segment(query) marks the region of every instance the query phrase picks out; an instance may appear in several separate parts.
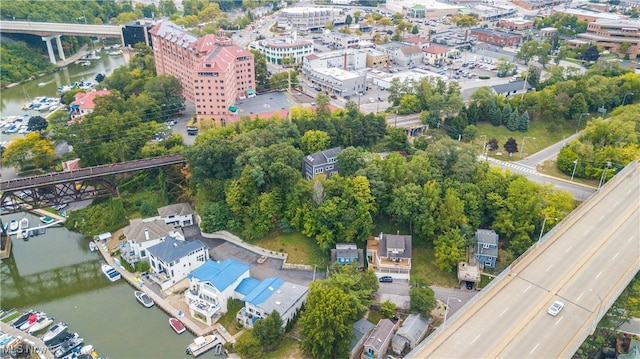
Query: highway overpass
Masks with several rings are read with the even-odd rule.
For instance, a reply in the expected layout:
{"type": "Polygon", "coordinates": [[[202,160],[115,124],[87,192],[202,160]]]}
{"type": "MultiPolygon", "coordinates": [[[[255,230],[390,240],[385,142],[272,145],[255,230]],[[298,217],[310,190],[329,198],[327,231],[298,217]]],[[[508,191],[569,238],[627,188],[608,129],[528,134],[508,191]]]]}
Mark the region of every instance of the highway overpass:
{"type": "Polygon", "coordinates": [[[37,35],[44,37],[54,35],[83,36],[115,37],[122,38],[122,26],[118,25],[105,25],[83,24],[61,23],[26,21],[2,21],[0,28],[0,32],[5,33],[16,33],[37,35]]]}
{"type": "Polygon", "coordinates": [[[640,267],[640,164],[633,162],[615,176],[611,181],[568,216],[543,238],[541,243],[531,248],[461,310],[404,358],[570,358],[638,271],[640,267]],[[556,317],[547,314],[547,308],[557,299],[566,305],[556,317]]]}

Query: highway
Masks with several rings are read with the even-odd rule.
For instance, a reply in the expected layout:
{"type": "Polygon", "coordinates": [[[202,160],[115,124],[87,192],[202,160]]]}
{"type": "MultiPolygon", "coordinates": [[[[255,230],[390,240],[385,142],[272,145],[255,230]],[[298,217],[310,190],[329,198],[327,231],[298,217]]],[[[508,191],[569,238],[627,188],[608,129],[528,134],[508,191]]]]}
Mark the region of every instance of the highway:
{"type": "Polygon", "coordinates": [[[446,327],[442,327],[428,338],[405,358],[456,358],[487,357],[522,358],[526,357],[549,358],[570,357],[593,329],[602,316],[640,268],[640,202],[637,197],[640,192],[640,166],[634,162],[547,234],[541,243],[519,259],[502,275],[478,295],[464,308],[448,320],[446,327]],[[555,318],[546,313],[547,309],[557,299],[566,305],[555,318]]]}

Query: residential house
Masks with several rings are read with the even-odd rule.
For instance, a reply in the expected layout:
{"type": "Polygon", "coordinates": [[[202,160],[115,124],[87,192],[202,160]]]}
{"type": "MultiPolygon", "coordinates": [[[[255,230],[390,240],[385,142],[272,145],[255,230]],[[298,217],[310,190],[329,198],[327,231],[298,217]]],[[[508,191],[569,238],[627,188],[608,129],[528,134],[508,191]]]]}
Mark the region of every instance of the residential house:
{"type": "Polygon", "coordinates": [[[111,92],[108,90],[98,90],[100,91],[79,92],[74,95],[74,100],[69,105],[70,112],[68,117],[72,120],[81,117],[83,117],[92,112],[95,108],[95,98],[101,96],[105,96],[110,95],[111,92]]]}
{"type": "Polygon", "coordinates": [[[399,355],[414,348],[422,339],[426,336],[430,321],[419,314],[411,314],[402,322],[402,326],[398,330],[392,340],[392,344],[391,344],[393,352],[399,355]]]}
{"type": "Polygon", "coordinates": [[[423,60],[423,54],[420,46],[414,45],[408,45],[397,42],[388,42],[390,43],[379,44],[376,46],[376,50],[386,53],[391,61],[400,66],[407,66],[420,64],[423,60]]]}
{"type": "Polygon", "coordinates": [[[434,44],[427,47],[423,48],[424,58],[424,62],[433,65],[442,65],[445,63],[449,49],[443,46],[434,44]]]}
{"type": "Polygon", "coordinates": [[[166,290],[178,282],[186,278],[189,273],[202,266],[209,258],[208,246],[198,240],[179,240],[171,236],[167,236],[158,243],[148,249],[150,268],[151,266],[152,272],[149,278],[160,286],[162,290],[166,290]]]}
{"type": "Polygon", "coordinates": [[[249,277],[250,266],[232,259],[228,259],[222,262],[218,262],[210,260],[206,262],[187,276],[190,282],[190,287],[185,293],[185,299],[192,317],[201,319],[208,325],[213,325],[213,317],[227,312],[227,302],[228,298],[235,298],[240,299],[235,290],[241,282],[249,277]]]}
{"type": "Polygon", "coordinates": [[[415,35],[416,36],[411,36],[404,39],[403,42],[404,44],[412,46],[417,46],[423,49],[429,46],[430,42],[428,39],[415,35]]]}
{"type": "Polygon", "coordinates": [[[358,269],[364,269],[364,255],[363,250],[357,248],[356,244],[348,243],[336,243],[336,248],[331,250],[331,263],[334,264],[344,264],[342,265],[356,264],[358,269]]]}
{"type": "Polygon", "coordinates": [[[364,341],[366,340],[368,336],[375,327],[375,325],[363,318],[353,324],[352,332],[354,335],[350,345],[350,359],[355,359],[359,358],[361,353],[362,353],[364,341]]]}
{"type": "Polygon", "coordinates": [[[157,217],[144,219],[134,219],[130,220],[130,224],[123,229],[123,233],[125,237],[126,241],[120,244],[120,250],[122,258],[129,264],[133,265],[142,260],[146,260],[148,257],[147,249],[159,243],[162,238],[169,236],[183,240],[183,235],[172,226],[165,223],[165,221],[157,217]]]}
{"type": "Polygon", "coordinates": [[[412,235],[394,235],[381,233],[379,237],[372,238],[367,241],[367,258],[370,269],[372,267],[378,277],[385,276],[390,276],[396,279],[410,281],[412,245],[412,235]]]}
{"type": "Polygon", "coordinates": [[[178,203],[158,208],[158,212],[160,216],[165,222],[166,224],[183,227],[184,226],[188,226],[194,224],[193,215],[194,217],[194,212],[188,203],[178,203]]]}
{"type": "Polygon", "coordinates": [[[506,97],[513,95],[525,93],[534,88],[526,81],[516,81],[508,83],[492,86],[492,88],[496,94],[500,95],[504,95],[506,97]]]}
{"type": "Polygon", "coordinates": [[[240,287],[237,291],[249,294],[242,299],[245,303],[245,305],[236,316],[236,319],[246,327],[252,328],[254,323],[258,320],[265,318],[275,310],[279,313],[283,321],[283,326],[293,319],[294,315],[300,310],[306,299],[309,289],[308,287],[301,285],[287,282],[277,277],[271,277],[257,283],[253,280],[244,288],[240,287]]]}
{"type": "Polygon", "coordinates": [[[360,357],[362,359],[367,359],[382,358],[385,356],[393,335],[395,325],[390,319],[381,319],[365,341],[363,345],[363,351],[360,357]]]}
{"type": "Polygon", "coordinates": [[[476,246],[474,256],[476,260],[486,268],[495,268],[498,255],[498,246],[499,236],[494,230],[478,229],[475,234],[476,246]]]}
{"type": "Polygon", "coordinates": [[[330,149],[318,152],[305,156],[303,166],[303,173],[305,178],[310,179],[321,173],[325,173],[327,177],[339,172],[337,155],[343,150],[339,147],[335,147],[330,149]]]}

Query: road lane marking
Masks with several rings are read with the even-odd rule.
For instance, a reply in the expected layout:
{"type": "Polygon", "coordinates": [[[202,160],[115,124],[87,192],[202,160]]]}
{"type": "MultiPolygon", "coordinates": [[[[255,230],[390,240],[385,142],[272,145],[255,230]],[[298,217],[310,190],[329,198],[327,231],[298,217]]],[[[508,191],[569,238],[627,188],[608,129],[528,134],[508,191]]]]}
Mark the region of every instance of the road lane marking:
{"type": "Polygon", "coordinates": [[[603,214],[600,218],[601,221],[604,217],[604,216],[603,214]]]}
{"type": "Polygon", "coordinates": [[[588,234],[590,231],[591,230],[586,230],[584,233],[584,235],[588,234]]]}
{"type": "Polygon", "coordinates": [[[508,309],[509,308],[505,308],[500,314],[498,317],[500,318],[501,316],[505,314],[505,313],[508,309]]]}
{"type": "Polygon", "coordinates": [[[553,266],[553,264],[549,265],[549,266],[546,270],[546,272],[550,270],[553,266]]]}
{"type": "Polygon", "coordinates": [[[558,318],[560,319],[554,324],[557,325],[562,321],[563,317],[558,318]]]}
{"type": "Polygon", "coordinates": [[[525,293],[530,289],[532,285],[531,284],[522,292],[525,293]]]}
{"type": "Polygon", "coordinates": [[[628,240],[629,243],[634,237],[633,234],[628,240]]]}
{"type": "Polygon", "coordinates": [[[602,273],[602,272],[601,270],[595,278],[596,279],[600,278],[599,277],[602,273]]]}
{"type": "Polygon", "coordinates": [[[581,297],[582,297],[584,293],[581,293],[576,300],[577,301],[579,301],[581,297]]]}
{"type": "Polygon", "coordinates": [[[473,344],[476,340],[477,341],[481,335],[479,334],[476,338],[475,336],[475,340],[474,338],[473,341],[469,344],[473,344]]]}
{"type": "Polygon", "coordinates": [[[619,254],[619,252],[618,252],[613,256],[612,260],[613,258],[615,261],[615,259],[619,254]]]}
{"type": "Polygon", "coordinates": [[[572,246],[568,247],[565,251],[565,253],[569,252],[572,248],[572,246]]]}
{"type": "Polygon", "coordinates": [[[529,353],[530,354],[531,354],[536,350],[539,345],[539,343],[537,343],[534,347],[529,353]]]}

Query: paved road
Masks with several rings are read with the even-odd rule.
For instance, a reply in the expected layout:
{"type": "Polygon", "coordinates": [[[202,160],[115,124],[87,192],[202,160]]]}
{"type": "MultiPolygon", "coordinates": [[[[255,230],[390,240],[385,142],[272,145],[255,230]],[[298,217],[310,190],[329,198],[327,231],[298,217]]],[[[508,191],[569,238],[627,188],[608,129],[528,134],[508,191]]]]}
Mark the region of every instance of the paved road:
{"type": "Polygon", "coordinates": [[[515,262],[502,278],[483,291],[443,327],[405,358],[433,357],[438,358],[499,357],[515,358],[530,357],[550,358],[569,357],[582,342],[618,295],[640,268],[640,249],[638,234],[640,202],[636,197],[640,190],[640,166],[636,163],[626,171],[619,174],[597,194],[554,228],[540,245],[515,262]],[[558,316],[552,317],[545,312],[554,300],[564,301],[565,307],[558,316]]]}

